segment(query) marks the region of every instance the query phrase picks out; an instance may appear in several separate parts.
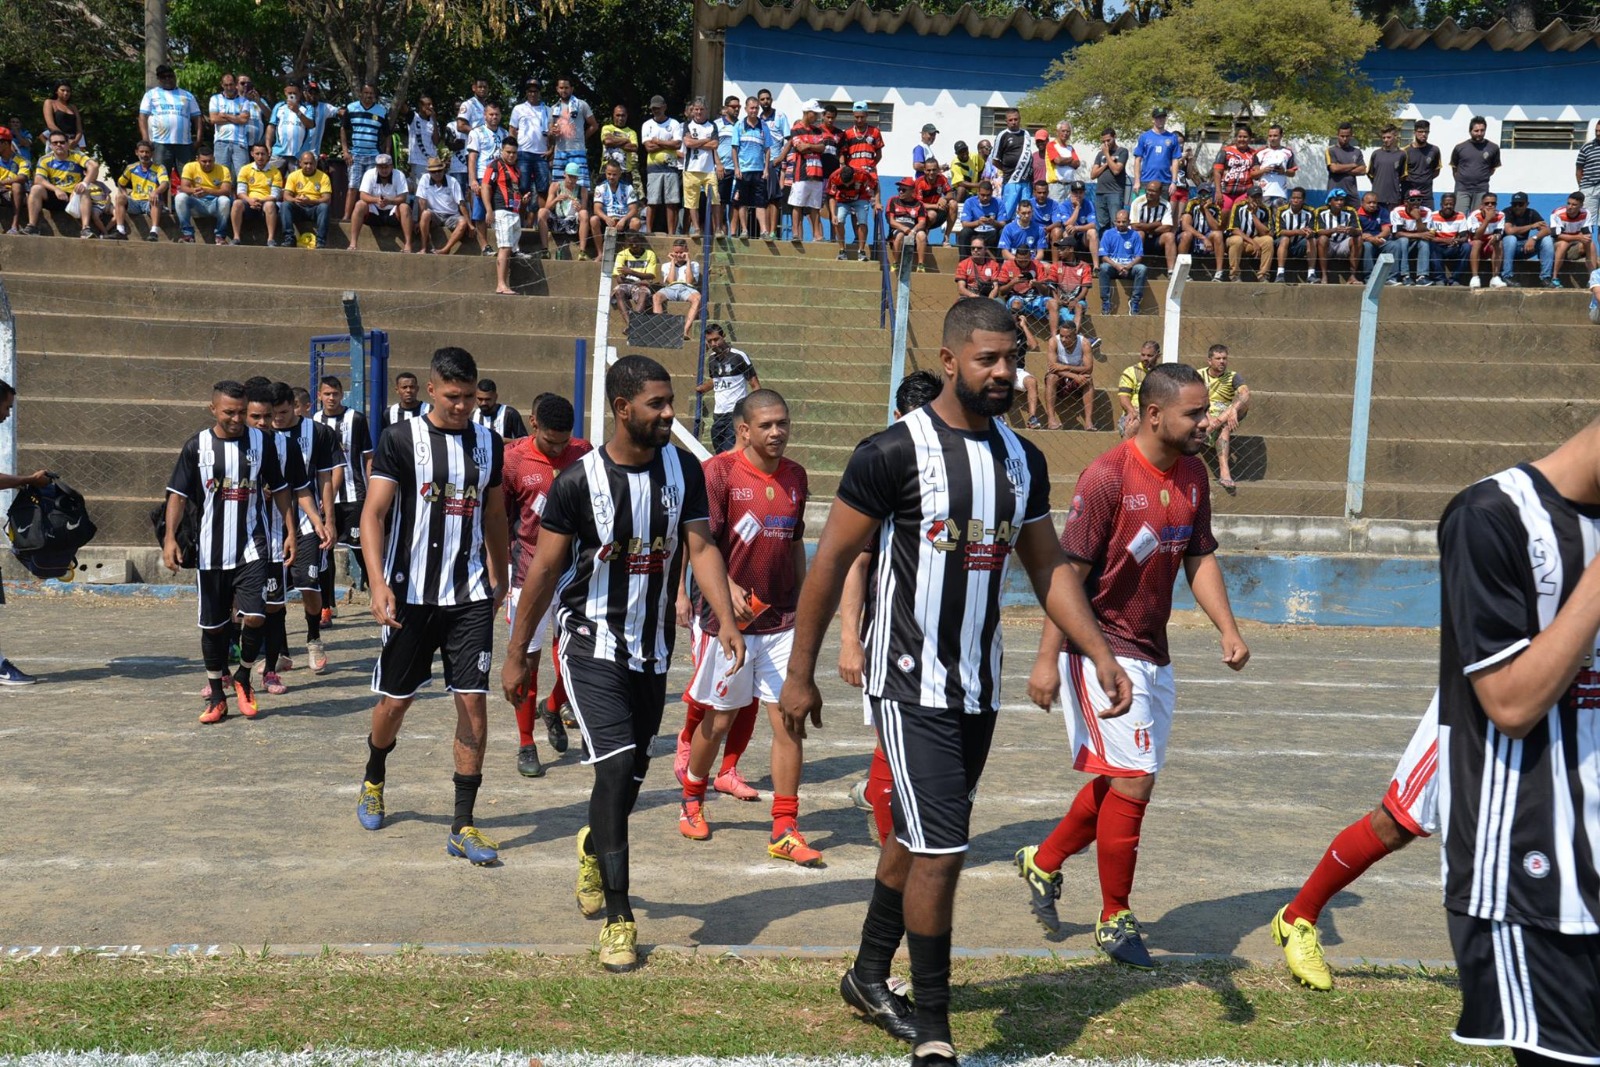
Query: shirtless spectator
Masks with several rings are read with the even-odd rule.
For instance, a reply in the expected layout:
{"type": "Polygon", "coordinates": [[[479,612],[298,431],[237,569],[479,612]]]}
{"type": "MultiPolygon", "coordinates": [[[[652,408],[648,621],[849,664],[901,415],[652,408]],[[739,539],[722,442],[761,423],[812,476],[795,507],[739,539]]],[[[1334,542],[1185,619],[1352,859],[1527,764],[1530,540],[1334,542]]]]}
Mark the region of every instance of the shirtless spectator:
{"type": "Polygon", "coordinates": [[[1059,408],[1079,399],[1082,407],[1079,429],[1093,430],[1093,363],[1089,345],[1080,334],[1077,324],[1068,318],[1063,317],[1048,347],[1050,359],[1045,372],[1045,411],[1049,429],[1060,430],[1064,428],[1059,408]]]}

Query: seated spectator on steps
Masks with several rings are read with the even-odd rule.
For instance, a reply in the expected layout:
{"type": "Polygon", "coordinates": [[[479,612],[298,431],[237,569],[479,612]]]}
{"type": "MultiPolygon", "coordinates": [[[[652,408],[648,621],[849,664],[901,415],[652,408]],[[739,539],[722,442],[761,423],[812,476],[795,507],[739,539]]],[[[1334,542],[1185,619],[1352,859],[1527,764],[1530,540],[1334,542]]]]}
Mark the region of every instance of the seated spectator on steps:
{"type": "Polygon", "coordinates": [[[1075,249],[1063,243],[1058,245],[1056,251],[1058,260],[1053,269],[1055,286],[1062,317],[1080,321],[1087,309],[1087,298],[1093,285],[1095,274],[1087,259],[1078,255],[1075,249]]]}
{"type": "Polygon", "coordinates": [[[1069,185],[1067,199],[1059,203],[1055,220],[1060,229],[1060,240],[1067,242],[1078,252],[1087,256],[1093,270],[1098,274],[1099,266],[1099,244],[1100,238],[1093,200],[1087,194],[1085,182],[1075,181],[1069,185]]]}
{"type": "MultiPolygon", "coordinates": [[[[938,160],[930,156],[924,160],[921,176],[916,180],[915,191],[918,201],[923,205],[927,221],[927,231],[930,241],[936,231],[951,224],[955,214],[959,209],[953,198],[950,181],[944,176],[938,160]]],[[[949,244],[949,231],[946,229],[944,241],[949,244]]]]}
{"type": "Polygon", "coordinates": [[[949,164],[952,206],[962,206],[966,200],[976,194],[984,162],[981,156],[970,154],[967,142],[957,140],[954,145],[954,154],[949,164]]]}
{"type": "MultiPolygon", "coordinates": [[[[11,209],[11,222],[6,232],[11,235],[18,235],[26,218],[25,210],[28,180],[31,174],[31,166],[28,160],[16,147],[13,131],[8,127],[0,126],[0,203],[8,203],[11,209]]],[[[140,143],[148,146],[148,142],[140,143]]]]}
{"type": "Polygon", "coordinates": [[[1570,260],[1581,260],[1590,272],[1600,265],[1597,261],[1590,213],[1584,206],[1584,198],[1582,192],[1573,192],[1567,199],[1566,206],[1553,213],[1550,226],[1555,250],[1554,262],[1557,275],[1561,265],[1570,260]]]}
{"type": "Polygon", "coordinates": [[[899,180],[897,195],[888,201],[884,209],[886,223],[888,227],[891,265],[899,266],[902,262],[902,252],[909,239],[915,252],[917,272],[924,272],[928,245],[928,223],[925,209],[916,196],[917,180],[907,177],[899,180]]]}
{"type": "Polygon", "coordinates": [[[1468,262],[1471,243],[1470,220],[1467,215],[1456,210],[1457,192],[1441,194],[1439,209],[1433,213],[1429,224],[1433,243],[1430,253],[1433,265],[1433,280],[1437,285],[1456,286],[1462,285],[1461,276],[1468,262]]]}
{"type": "Polygon", "coordinates": [[[448,174],[448,162],[442,156],[428,161],[425,174],[418,183],[416,198],[421,211],[418,227],[421,252],[433,254],[452,254],[472,227],[460,185],[456,178],[448,174]],[[447,236],[446,243],[436,250],[432,243],[432,228],[436,221],[447,236]]]}
{"type": "Polygon", "coordinates": [[[1200,376],[1208,391],[1210,428],[1209,435],[1217,457],[1219,480],[1224,489],[1232,491],[1235,487],[1230,465],[1230,440],[1249,410],[1250,393],[1242,375],[1228,369],[1229,351],[1226,345],[1213,343],[1208,352],[1206,367],[1200,368],[1200,376]]]}
{"type": "Polygon", "coordinates": [[[1033,182],[1033,197],[1031,201],[1034,221],[1045,228],[1047,236],[1047,247],[1054,248],[1061,238],[1061,228],[1056,217],[1060,204],[1049,195],[1050,182],[1041,179],[1033,182]]]}
{"type": "MultiPolygon", "coordinates": [[[[269,166],[268,150],[264,144],[257,144],[250,147],[250,162],[242,167],[236,177],[235,197],[231,217],[234,245],[242,244],[243,228],[246,218],[260,217],[264,221],[267,248],[276,246],[280,226],[279,209],[283,194],[282,171],[269,166]]],[[[155,224],[152,218],[152,233],[155,224]]]]}
{"type": "Polygon", "coordinates": [[[1397,273],[1390,284],[1432,285],[1429,273],[1431,240],[1429,227],[1433,211],[1424,204],[1423,192],[1416,189],[1407,189],[1404,203],[1391,214],[1391,237],[1390,248],[1395,257],[1397,273]]]}
{"type": "Polygon", "coordinates": [[[1327,205],[1317,212],[1314,238],[1316,267],[1308,281],[1331,282],[1331,265],[1342,261],[1348,264],[1348,283],[1359,284],[1359,262],[1361,226],[1356,212],[1348,206],[1348,194],[1342,186],[1336,186],[1329,190],[1327,205]]]}
{"type": "Polygon", "coordinates": [[[1554,247],[1549,227],[1538,212],[1530,208],[1527,193],[1519,191],[1513,194],[1504,218],[1503,259],[1500,277],[1503,286],[1514,286],[1513,273],[1515,262],[1518,258],[1536,258],[1539,264],[1539,281],[1543,288],[1561,288],[1561,283],[1554,276],[1554,247]]]}
{"type": "Polygon", "coordinates": [[[1469,256],[1469,288],[1481,288],[1480,272],[1483,264],[1487,265],[1491,287],[1502,287],[1498,272],[1498,265],[1500,261],[1500,244],[1504,229],[1504,215],[1497,207],[1498,202],[1497,195],[1491,192],[1480,197],[1478,207],[1470,213],[1468,226],[1471,237],[1469,256]]]}
{"type": "Polygon", "coordinates": [[[1029,352],[1038,350],[1039,344],[1029,327],[1026,314],[1013,313],[1015,333],[1016,370],[1013,381],[1015,390],[1023,395],[1026,414],[1026,425],[1031,428],[1039,428],[1044,423],[1038,413],[1039,403],[1038,379],[1026,368],[1026,359],[1029,352]]]}
{"type": "MultiPolygon", "coordinates": [[[[154,147],[151,142],[141,140],[135,145],[136,161],[127,166],[117,180],[117,185],[126,197],[125,212],[130,215],[148,216],[149,228],[144,240],[151,242],[158,241],[161,216],[170,191],[170,175],[165,167],[154,161],[154,147]]],[[[0,184],[4,183],[5,165],[3,155],[5,135],[0,131],[0,184]]],[[[22,199],[14,201],[20,210],[22,199]]]]}
{"type": "Polygon", "coordinates": [[[1132,438],[1136,432],[1140,419],[1139,393],[1145,376],[1160,360],[1160,345],[1151,339],[1142,344],[1137,362],[1124,369],[1119,378],[1116,397],[1120,411],[1117,426],[1119,434],[1125,438],[1132,438]]]}
{"type": "Polygon", "coordinates": [[[1030,199],[1018,202],[1015,219],[1004,226],[999,239],[999,248],[1003,258],[1010,260],[1018,249],[1025,247],[1042,255],[1049,247],[1047,229],[1034,216],[1034,202],[1030,199]]]}
{"type": "Polygon", "coordinates": [[[301,224],[308,223],[314,225],[315,243],[309,247],[325,248],[332,191],[331,181],[326,173],[318,169],[318,157],[315,152],[308,150],[301,154],[299,167],[285,176],[284,199],[288,212],[288,225],[286,229],[291,240],[301,224]]]}
{"type": "Polygon", "coordinates": [[[1055,332],[1059,313],[1059,305],[1053,294],[1053,271],[1040,260],[1036,260],[1030,247],[1023,244],[1017,248],[1012,260],[1004,264],[1000,277],[1000,292],[1006,300],[1008,308],[1013,314],[1031,318],[1048,320],[1051,335],[1055,332]]]}
{"type": "Polygon", "coordinates": [[[194,243],[194,228],[192,220],[195,215],[211,216],[214,223],[214,243],[230,244],[227,231],[230,224],[234,178],[227,168],[215,162],[211,145],[203,142],[196,151],[196,158],[183,167],[180,178],[180,189],[175,206],[181,233],[180,242],[194,243]]]}
{"type": "Polygon", "coordinates": [[[996,244],[1000,238],[1002,208],[1000,200],[994,196],[992,183],[986,179],[977,182],[977,192],[963,203],[960,217],[961,227],[958,238],[959,251],[963,257],[967,256],[974,238],[982,238],[987,246],[996,244]]]}
{"type": "Polygon", "coordinates": [[[1179,216],[1182,229],[1178,239],[1177,251],[1179,255],[1188,254],[1194,257],[1210,256],[1214,281],[1221,281],[1225,278],[1224,263],[1223,222],[1209,185],[1196,185],[1188,201],[1179,216]]]}
{"type": "Polygon", "coordinates": [[[661,265],[662,287],[655,292],[652,299],[653,310],[656,315],[665,314],[668,301],[688,303],[683,335],[686,341],[690,336],[692,326],[698,316],[702,301],[700,265],[689,258],[688,242],[680,238],[674,241],[670,249],[668,262],[661,265]]]}
{"type": "Polygon", "coordinates": [[[1160,181],[1153,179],[1144,184],[1144,191],[1134,199],[1130,212],[1130,226],[1141,234],[1147,253],[1160,249],[1166,269],[1170,275],[1176,257],[1176,238],[1174,232],[1173,206],[1164,197],[1164,184],[1160,181]]]}
{"type": "Polygon", "coordinates": [[[1277,255],[1276,281],[1283,282],[1286,277],[1286,266],[1291,257],[1298,257],[1308,264],[1308,282],[1316,282],[1313,242],[1315,235],[1315,213],[1305,205],[1305,189],[1296,186],[1291,191],[1287,202],[1277,207],[1273,215],[1277,255]]]}
{"type": "Polygon", "coordinates": [[[363,173],[351,218],[351,233],[348,250],[355,250],[363,225],[397,225],[402,235],[401,252],[412,253],[412,212],[409,204],[410,192],[406,177],[394,165],[392,156],[381,153],[375,157],[373,166],[363,173]]]}
{"type": "Polygon", "coordinates": [[[1045,412],[1050,430],[1064,429],[1059,408],[1076,400],[1081,402],[1080,430],[1092,430],[1094,397],[1093,378],[1094,365],[1089,346],[1080,334],[1077,324],[1063,316],[1049,346],[1050,359],[1045,372],[1045,412]]]}
{"type": "Polygon", "coordinates": [[[646,244],[644,234],[637,232],[629,232],[626,247],[618,252],[613,271],[614,291],[613,298],[616,309],[622,313],[624,327],[628,324],[630,312],[641,313],[652,294],[652,288],[660,280],[660,268],[656,254],[646,244]]]}
{"type": "Polygon", "coordinates": [[[1126,278],[1131,280],[1132,288],[1127,311],[1132,316],[1139,313],[1147,272],[1143,262],[1144,250],[1142,236],[1130,227],[1129,212],[1120,209],[1115,216],[1115,227],[1102,235],[1099,253],[1100,264],[1101,310],[1102,315],[1111,315],[1111,296],[1113,279],[1126,278]]]}
{"type": "Polygon", "coordinates": [[[82,152],[70,146],[64,133],[50,134],[49,151],[33,168],[33,187],[28,194],[29,224],[22,232],[32,235],[39,233],[38,225],[41,211],[64,212],[80,223],[80,236],[87,239],[95,236],[92,221],[94,209],[90,186],[98,177],[98,164],[82,152]]]}
{"type": "Polygon", "coordinates": [[[974,237],[971,242],[971,255],[959,263],[956,273],[956,283],[959,297],[987,297],[996,296],[1004,263],[990,254],[984,237],[974,237]]]}
{"type": "Polygon", "coordinates": [[[1361,231],[1359,237],[1362,279],[1369,277],[1378,257],[1386,251],[1391,235],[1390,212],[1385,210],[1380,203],[1376,192],[1369,191],[1362,196],[1361,207],[1357,213],[1357,221],[1361,231]]]}
{"type": "Polygon", "coordinates": [[[616,230],[620,241],[628,232],[642,230],[641,206],[635,185],[624,180],[620,165],[614,160],[607,160],[603,170],[604,180],[593,189],[593,208],[590,218],[591,230],[597,249],[603,249],[606,229],[616,230]]]}
{"type": "Polygon", "coordinates": [[[1236,283],[1242,280],[1241,265],[1244,254],[1249,251],[1258,258],[1257,282],[1268,281],[1274,250],[1271,213],[1263,201],[1261,186],[1252,185],[1243,197],[1236,201],[1229,213],[1225,229],[1225,242],[1229,263],[1229,278],[1236,283]]]}
{"type": "Polygon", "coordinates": [[[544,206],[538,212],[539,243],[543,248],[553,236],[559,250],[563,237],[571,239],[578,249],[578,258],[585,261],[590,257],[587,248],[591,216],[584,206],[583,167],[574,161],[565,165],[561,180],[553,182],[547,192],[544,206]]]}

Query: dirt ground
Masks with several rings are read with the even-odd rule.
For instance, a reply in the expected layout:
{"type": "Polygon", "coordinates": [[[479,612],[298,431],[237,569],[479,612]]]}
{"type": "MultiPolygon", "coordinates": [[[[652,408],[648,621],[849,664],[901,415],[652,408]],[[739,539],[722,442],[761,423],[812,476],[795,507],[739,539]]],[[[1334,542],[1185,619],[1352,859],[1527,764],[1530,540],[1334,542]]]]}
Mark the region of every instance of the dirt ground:
{"type": "MultiPolygon", "coordinates": [[[[451,813],[451,704],[437,687],[415,705],[389,764],[389,823],[377,834],[360,830],[353,811],[364,762],[376,630],[360,606],[347,606],[327,637],[331,671],[315,678],[297,664],[287,697],[264,697],[262,718],[198,726],[200,668],[192,602],[76,596],[15,598],[0,614],[0,648],[43,684],[0,692],[0,805],[9,827],[0,844],[6,903],[0,911],[0,951],[13,955],[59,946],[298,946],[417,943],[446,947],[504,944],[558,951],[588,948],[598,931],[574,905],[574,835],[583,821],[592,776],[572,750],[537,781],[515,774],[515,722],[506,704],[491,702],[491,737],[477,824],[502,844],[502,865],[479,870],[443,851],[451,813]]],[[[1153,951],[1279,958],[1266,928],[1340,828],[1377,802],[1433,686],[1437,635],[1431,632],[1245,627],[1255,658],[1240,677],[1223,668],[1210,627],[1185,618],[1172,631],[1180,708],[1169,760],[1146,822],[1133,904],[1153,951]]],[[[873,739],[861,722],[859,696],[828,672],[826,726],[809,741],[801,825],[829,866],[807,871],[766,857],[769,727],[761,725],[742,767],[764,802],[712,801],[713,840],[691,844],[676,833],[677,792],[668,759],[657,759],[630,827],[641,943],[664,947],[763,946],[834,953],[856,945],[876,854],[848,790],[867,768],[873,739]]],[[[1087,952],[1099,900],[1092,853],[1068,861],[1062,908],[1066,934],[1051,942],[1032,920],[1010,856],[1047,833],[1081,783],[1068,764],[1062,719],[1027,705],[1023,682],[1038,636],[1025,612],[1007,625],[1006,701],[976,809],[973,842],[957,908],[955,944],[969,951],[1087,952]]],[[[1448,960],[1435,844],[1423,841],[1378,866],[1333,903],[1320,925],[1331,960],[1448,960]]],[[[291,605],[291,642],[302,659],[303,629],[291,605]]],[[[668,692],[681,693],[687,663],[675,668],[668,692]]],[[[681,704],[671,703],[664,731],[681,724],[681,704]]]]}

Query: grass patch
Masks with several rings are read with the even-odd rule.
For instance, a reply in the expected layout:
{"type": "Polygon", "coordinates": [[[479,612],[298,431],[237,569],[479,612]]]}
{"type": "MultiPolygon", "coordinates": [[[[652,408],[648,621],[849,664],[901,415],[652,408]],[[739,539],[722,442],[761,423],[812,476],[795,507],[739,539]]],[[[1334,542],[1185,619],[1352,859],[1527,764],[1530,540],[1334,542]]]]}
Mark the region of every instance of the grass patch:
{"type": "MultiPolygon", "coordinates": [[[[839,961],[720,958],[660,952],[636,975],[606,976],[591,959],[495,953],[465,958],[423,955],[268,958],[244,952],[228,958],[50,959],[0,963],[0,1056],[52,1050],[181,1051],[299,1050],[308,1048],[507,1049],[729,1056],[761,1053],[903,1055],[904,1048],[851,1016],[836,995],[839,961]]],[[[1281,970],[1228,961],[1167,963],[1154,975],[1135,974],[1101,961],[998,958],[955,961],[953,1019],[958,1049],[1006,1056],[1063,1053],[1082,1057],[1317,1062],[1510,1064],[1510,1056],[1457,1045],[1448,1038],[1460,1006],[1454,972],[1389,969],[1343,970],[1331,995],[1304,992],[1281,970]]]]}

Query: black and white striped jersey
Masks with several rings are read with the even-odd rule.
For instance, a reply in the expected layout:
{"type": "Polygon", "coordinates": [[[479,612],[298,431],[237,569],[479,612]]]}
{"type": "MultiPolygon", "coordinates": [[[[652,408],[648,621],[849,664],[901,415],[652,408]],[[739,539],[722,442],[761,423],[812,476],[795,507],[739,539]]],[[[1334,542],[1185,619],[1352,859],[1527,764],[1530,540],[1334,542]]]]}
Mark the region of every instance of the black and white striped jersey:
{"type": "MultiPolygon", "coordinates": [[[[342,449],[335,431],[308,418],[301,418],[293,428],[278,431],[277,435],[294,443],[315,501],[320,512],[321,500],[320,475],[334,471],[345,465],[342,449]]],[[[298,530],[301,535],[308,535],[314,532],[310,519],[297,503],[294,509],[298,517],[298,530]]]]}
{"type": "Polygon", "coordinates": [[[373,458],[372,479],[383,478],[396,483],[385,551],[385,570],[397,599],[405,603],[452,606],[491,598],[495,576],[488,574],[482,507],[487,491],[502,485],[503,443],[487,428],[469,424],[461,431],[442,430],[426,418],[406,420],[383,431],[373,458]]]}
{"type": "Polygon", "coordinates": [[[380,433],[389,427],[405,421],[423,418],[431,411],[431,404],[426,401],[420,401],[417,407],[409,409],[403,407],[397,402],[390,405],[381,413],[379,429],[380,433]]]}
{"type": "Polygon", "coordinates": [[[347,407],[335,416],[329,416],[319,410],[313,417],[314,421],[333,430],[338,438],[343,458],[344,478],[335,499],[338,504],[359,503],[365,499],[365,456],[372,450],[368,421],[363,413],[347,407]]]}
{"type": "Polygon", "coordinates": [[[542,530],[572,537],[569,565],[559,578],[554,596],[564,656],[611,660],[635,671],[664,674],[670,666],[675,634],[674,602],[682,563],[682,528],[685,523],[710,520],[701,464],[675,445],[668,445],[649,464],[635,467],[616,464],[600,446],[563,470],[551,488],[542,517],[542,530]]]}
{"type": "Polygon", "coordinates": [[[474,408],[471,418],[474,423],[487,426],[500,435],[503,440],[509,441],[528,436],[528,431],[523,418],[517,410],[509,405],[499,404],[492,415],[486,416],[481,408],[474,408]]]}
{"type": "MultiPolygon", "coordinates": [[[[275,431],[270,436],[271,449],[287,483],[298,488],[310,486],[315,494],[314,482],[307,472],[303,457],[287,432],[275,431]]],[[[273,563],[281,563],[284,559],[285,525],[280,512],[268,502],[264,502],[267,548],[266,559],[273,563]]],[[[300,509],[297,500],[292,506],[292,511],[298,515],[300,509]]]]}
{"type": "Polygon", "coordinates": [[[1040,451],[997,420],[982,434],[953,430],[929,407],[921,408],[858,445],[836,491],[839,502],[881,522],[870,585],[871,614],[867,620],[865,688],[867,695],[911,704],[981,713],[995,710],[999,704],[1002,661],[1000,598],[1012,549],[1023,525],[1050,517],[1047,465],[1040,451]]]}
{"type": "Polygon", "coordinates": [[[1470,681],[1472,675],[1518,655],[1556,616],[1600,545],[1600,508],[1579,505],[1562,497],[1538,470],[1526,463],[1482,480],[1459,493],[1446,508],[1440,524],[1442,586],[1439,749],[1445,773],[1440,790],[1446,907],[1483,919],[1589,935],[1600,933],[1600,676],[1592,646],[1572,685],[1524,739],[1508,738],[1488,719],[1470,681]]]}
{"type": "Polygon", "coordinates": [[[186,440],[166,488],[196,504],[200,511],[197,538],[199,570],[229,570],[266,557],[268,495],[285,489],[296,490],[304,484],[290,485],[283,475],[276,450],[268,446],[267,434],[250,427],[237,439],[221,439],[208,427],[186,440]]]}

